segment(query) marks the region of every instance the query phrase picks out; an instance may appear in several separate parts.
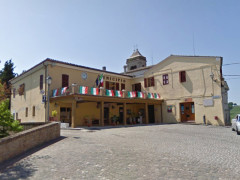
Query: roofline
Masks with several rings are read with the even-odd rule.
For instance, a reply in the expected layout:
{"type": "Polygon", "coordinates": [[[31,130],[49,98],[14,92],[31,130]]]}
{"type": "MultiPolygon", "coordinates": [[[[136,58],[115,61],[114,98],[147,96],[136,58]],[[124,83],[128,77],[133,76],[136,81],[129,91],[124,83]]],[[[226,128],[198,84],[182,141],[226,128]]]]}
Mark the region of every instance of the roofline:
{"type": "Polygon", "coordinates": [[[40,65],[45,63],[46,62],[50,62],[57,63],[61,64],[68,65],[81,68],[97,71],[102,72],[118,75],[123,76],[130,77],[134,77],[130,75],[120,74],[122,73],[117,73],[109,71],[106,71],[98,69],[85,66],[74,64],[70,63],[57,60],[51,59],[52,58],[48,58],[44,60],[34,66],[21,74],[18,76],[9,80],[10,82],[26,74],[27,73],[40,65]]]}
{"type": "Polygon", "coordinates": [[[168,57],[174,56],[179,57],[216,57],[223,58],[220,56],[207,56],[193,55],[176,55],[172,54],[169,56],[168,57]]]}

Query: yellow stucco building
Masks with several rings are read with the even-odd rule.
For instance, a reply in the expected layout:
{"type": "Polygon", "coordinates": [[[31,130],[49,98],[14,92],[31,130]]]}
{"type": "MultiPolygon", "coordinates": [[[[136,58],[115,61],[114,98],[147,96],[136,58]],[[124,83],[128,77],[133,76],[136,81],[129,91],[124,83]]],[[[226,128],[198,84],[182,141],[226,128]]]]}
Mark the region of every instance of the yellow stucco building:
{"type": "Polygon", "coordinates": [[[10,81],[12,85],[11,110],[15,118],[24,122],[41,122],[48,121],[48,111],[51,120],[56,119],[64,123],[69,123],[71,127],[84,126],[90,126],[94,125],[98,126],[123,124],[121,125],[142,123],[146,124],[151,123],[167,123],[188,122],[203,123],[217,125],[224,125],[229,124],[229,112],[227,103],[227,92],[229,89],[222,75],[222,57],[212,56],[180,56],[172,55],[155,65],[150,66],[146,66],[146,58],[140,54],[139,50],[135,50],[131,56],[127,59],[123,74],[106,71],[105,66],[101,70],[68,63],[51,59],[47,59],[38,64],[10,81]],[[44,98],[50,96],[49,111],[48,108],[48,103],[44,98]],[[49,87],[46,78],[51,76],[51,83],[49,87]],[[56,118],[51,117],[53,110],[57,112],[56,118]]]}

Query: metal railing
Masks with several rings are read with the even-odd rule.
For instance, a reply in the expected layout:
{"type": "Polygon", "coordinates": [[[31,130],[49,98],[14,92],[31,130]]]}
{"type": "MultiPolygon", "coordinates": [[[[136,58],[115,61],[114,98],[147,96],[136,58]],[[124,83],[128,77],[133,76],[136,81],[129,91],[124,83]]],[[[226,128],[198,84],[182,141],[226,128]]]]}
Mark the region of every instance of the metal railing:
{"type": "Polygon", "coordinates": [[[61,88],[53,89],[51,92],[51,97],[55,97],[64,96],[75,94],[88,95],[101,96],[105,96],[121,98],[133,98],[152,99],[160,99],[160,95],[157,93],[141,92],[133,91],[129,91],[121,90],[123,91],[117,90],[111,90],[105,89],[101,87],[100,88],[84,86],[76,85],[72,85],[74,86],[70,86],[61,88]]]}

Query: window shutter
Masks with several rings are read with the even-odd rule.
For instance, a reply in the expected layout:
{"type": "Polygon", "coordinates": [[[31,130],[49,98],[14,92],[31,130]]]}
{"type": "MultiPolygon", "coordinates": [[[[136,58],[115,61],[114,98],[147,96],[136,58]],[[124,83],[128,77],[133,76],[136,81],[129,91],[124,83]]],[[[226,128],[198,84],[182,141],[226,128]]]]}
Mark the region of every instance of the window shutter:
{"type": "Polygon", "coordinates": [[[179,78],[180,82],[186,82],[186,72],[184,71],[180,71],[179,74],[179,78]]]}
{"type": "Polygon", "coordinates": [[[151,80],[151,86],[152,86],[156,85],[154,83],[154,77],[152,77],[151,80]]]}
{"type": "Polygon", "coordinates": [[[62,77],[62,87],[68,87],[69,83],[69,76],[65,74],[63,74],[62,77]]]}
{"type": "Polygon", "coordinates": [[[144,86],[146,89],[147,85],[147,78],[144,78],[144,86]]]}
{"type": "Polygon", "coordinates": [[[43,75],[40,75],[40,85],[39,86],[41,91],[43,88],[43,75]]]}
{"type": "Polygon", "coordinates": [[[119,83],[116,83],[116,90],[119,90],[119,83]]]}
{"type": "Polygon", "coordinates": [[[106,89],[109,89],[109,81],[106,81],[105,83],[106,89]]]}
{"type": "Polygon", "coordinates": [[[183,71],[182,73],[183,77],[183,81],[181,82],[186,82],[186,71],[183,71]]]}
{"type": "Polygon", "coordinates": [[[121,84],[121,90],[123,90],[124,89],[125,91],[125,84],[121,84]]]}

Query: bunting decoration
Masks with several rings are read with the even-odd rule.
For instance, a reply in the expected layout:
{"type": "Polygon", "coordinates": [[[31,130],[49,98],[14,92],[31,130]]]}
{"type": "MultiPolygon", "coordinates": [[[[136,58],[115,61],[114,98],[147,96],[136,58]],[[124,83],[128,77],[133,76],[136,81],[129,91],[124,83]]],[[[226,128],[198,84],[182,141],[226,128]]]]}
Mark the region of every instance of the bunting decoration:
{"type": "Polygon", "coordinates": [[[91,88],[91,94],[94,95],[99,95],[99,88],[91,88]]]}
{"type": "Polygon", "coordinates": [[[114,96],[114,91],[112,90],[106,90],[106,95],[109,96],[114,96]]]}
{"type": "Polygon", "coordinates": [[[63,87],[61,90],[61,95],[65,94],[67,89],[67,87],[63,87]]]}
{"type": "Polygon", "coordinates": [[[80,94],[87,94],[88,92],[88,87],[86,86],[80,86],[80,94]]]}
{"type": "Polygon", "coordinates": [[[136,97],[136,92],[134,91],[128,91],[128,97],[131,98],[136,97]]]}
{"type": "Polygon", "coordinates": [[[154,98],[154,94],[152,93],[148,93],[148,98],[150,99],[154,98]]]}
{"type": "Polygon", "coordinates": [[[58,95],[58,89],[54,89],[53,92],[53,97],[59,96],[58,95]]]}
{"type": "Polygon", "coordinates": [[[156,93],[154,93],[154,97],[157,99],[160,99],[160,94],[156,93]]]}
{"type": "Polygon", "coordinates": [[[123,95],[122,91],[116,90],[115,92],[115,96],[118,97],[122,97],[123,95]]]}
{"type": "Polygon", "coordinates": [[[138,92],[138,97],[140,98],[144,98],[144,93],[142,92],[138,92]]]}

